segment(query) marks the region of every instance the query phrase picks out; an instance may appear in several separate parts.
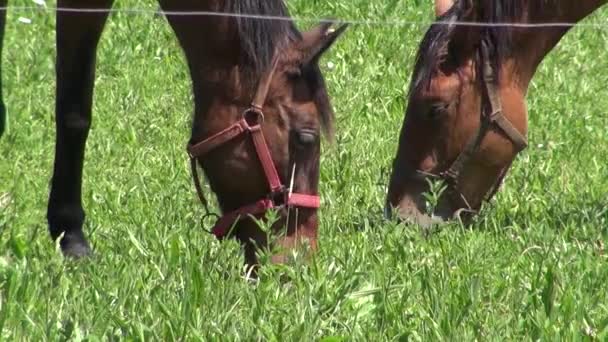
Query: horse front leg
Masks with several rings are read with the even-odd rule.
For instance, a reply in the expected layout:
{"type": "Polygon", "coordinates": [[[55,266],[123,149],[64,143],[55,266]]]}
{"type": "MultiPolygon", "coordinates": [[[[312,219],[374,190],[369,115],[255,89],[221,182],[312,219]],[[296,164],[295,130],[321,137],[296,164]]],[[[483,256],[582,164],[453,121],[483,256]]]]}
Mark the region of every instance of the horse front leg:
{"type": "MultiPolygon", "coordinates": [[[[96,50],[108,13],[76,12],[58,11],[56,41],[57,51],[56,74],[57,79],[56,96],[56,143],[54,167],[47,216],[51,238],[56,239],[63,236],[60,243],[64,255],[77,258],[90,254],[91,250],[82,229],[85,216],[81,197],[82,175],[85,145],[91,123],[91,112],[95,72],[96,50]]],[[[110,9],[114,0],[59,0],[57,4],[59,8],[83,8],[110,9]]]]}

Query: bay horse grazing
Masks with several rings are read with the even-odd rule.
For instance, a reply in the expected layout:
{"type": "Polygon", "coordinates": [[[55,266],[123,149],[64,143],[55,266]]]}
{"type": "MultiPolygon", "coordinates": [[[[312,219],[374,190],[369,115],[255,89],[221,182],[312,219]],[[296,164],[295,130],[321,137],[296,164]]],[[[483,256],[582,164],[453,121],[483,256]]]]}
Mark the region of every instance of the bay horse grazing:
{"type": "Polygon", "coordinates": [[[436,0],[438,20],[426,33],[420,45],[410,87],[407,109],[387,195],[387,216],[395,209],[400,217],[424,225],[450,219],[464,212],[476,213],[483,201],[491,199],[498,189],[517,154],[527,146],[527,111],[525,98],[530,82],[542,60],[557,44],[572,26],[532,27],[458,25],[457,22],[475,22],[528,24],[541,23],[577,23],[603,5],[607,1],[593,0],[570,1],[566,0],[455,0],[436,0]],[[447,187],[434,208],[427,208],[423,194],[429,190],[428,179],[444,180],[447,187]]]}
{"type": "MultiPolygon", "coordinates": [[[[293,249],[299,242],[308,241],[312,249],[316,248],[320,142],[321,130],[331,136],[333,114],[324,80],[318,65],[318,60],[344,31],[345,25],[333,31],[330,24],[323,24],[305,33],[299,33],[292,21],[254,19],[250,17],[185,15],[178,12],[220,12],[249,15],[289,17],[283,0],[160,0],[160,4],[184,52],[191,76],[194,99],[194,114],[188,153],[191,157],[194,181],[201,200],[207,203],[198,179],[197,164],[202,166],[224,214],[212,230],[219,239],[232,233],[244,244],[247,263],[256,264],[256,249],[268,245],[267,236],[248,215],[261,217],[268,210],[278,208],[280,220],[272,227],[283,233],[276,244],[293,249]]],[[[61,238],[60,245],[65,256],[80,257],[90,254],[90,248],[82,228],[85,216],[81,196],[84,150],[91,122],[91,110],[95,69],[96,48],[109,13],[102,11],[57,11],[57,43],[56,154],[47,216],[52,239],[61,238]]],[[[110,10],[113,0],[58,0],[58,8],[110,10]]],[[[275,261],[283,261],[277,255],[275,261]]]]}

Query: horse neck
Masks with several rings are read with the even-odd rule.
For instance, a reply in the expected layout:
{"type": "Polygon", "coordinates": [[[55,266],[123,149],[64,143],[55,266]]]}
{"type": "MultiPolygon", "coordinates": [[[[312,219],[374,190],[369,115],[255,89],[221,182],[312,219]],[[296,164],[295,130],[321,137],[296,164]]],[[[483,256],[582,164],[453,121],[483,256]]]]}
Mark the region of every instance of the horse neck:
{"type": "MultiPolygon", "coordinates": [[[[525,93],[538,67],[548,53],[552,51],[570,29],[571,27],[533,27],[529,28],[514,28],[513,39],[514,51],[520,51],[512,56],[512,62],[510,67],[514,69],[508,71],[517,73],[517,81],[525,93]]],[[[524,15],[526,19],[521,22],[525,23],[577,23],[581,21],[607,2],[608,0],[582,0],[578,1],[564,0],[557,0],[554,5],[543,6],[543,9],[531,9],[524,15]]],[[[540,0],[530,0],[531,3],[540,0]]],[[[534,5],[529,8],[537,8],[534,5]]]]}

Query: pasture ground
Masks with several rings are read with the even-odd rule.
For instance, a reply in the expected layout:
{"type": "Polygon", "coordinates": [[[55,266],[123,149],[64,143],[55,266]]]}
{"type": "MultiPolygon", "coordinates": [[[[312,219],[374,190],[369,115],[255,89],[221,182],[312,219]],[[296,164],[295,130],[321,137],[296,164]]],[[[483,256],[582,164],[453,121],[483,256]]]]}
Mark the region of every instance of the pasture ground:
{"type": "MultiPolygon", "coordinates": [[[[608,340],[608,167],[608,61],[606,28],[575,28],[539,69],[529,94],[531,148],[518,158],[503,190],[470,228],[453,225],[431,232],[382,220],[382,208],[389,169],[403,117],[408,80],[418,42],[427,26],[353,26],[323,62],[338,117],[336,143],[324,147],[321,182],[324,207],[321,212],[320,251],[309,265],[298,259],[290,266],[263,266],[259,283],[243,280],[241,249],[236,242],[219,243],[199,228],[200,207],[191,184],[185,150],[192,108],[189,78],[182,55],[166,21],[150,15],[113,14],[99,49],[93,126],[87,149],[83,195],[88,215],[86,226],[97,254],[87,262],[65,262],[48,236],[45,215],[54,143],[54,16],[47,12],[13,12],[9,14],[3,61],[3,86],[11,124],[0,144],[0,340],[7,340],[200,340],[373,340],[519,340],[525,337],[547,339],[608,340]],[[30,24],[19,22],[19,16],[32,19],[30,24]]],[[[303,17],[340,17],[429,21],[432,17],[430,3],[419,1],[338,0],[333,2],[290,0],[292,14],[303,17]]],[[[157,8],[152,1],[122,0],[116,7],[157,8]]],[[[608,24],[608,10],[602,10],[585,22],[608,24]]],[[[11,6],[36,5],[29,0],[12,1],[11,6]]]]}

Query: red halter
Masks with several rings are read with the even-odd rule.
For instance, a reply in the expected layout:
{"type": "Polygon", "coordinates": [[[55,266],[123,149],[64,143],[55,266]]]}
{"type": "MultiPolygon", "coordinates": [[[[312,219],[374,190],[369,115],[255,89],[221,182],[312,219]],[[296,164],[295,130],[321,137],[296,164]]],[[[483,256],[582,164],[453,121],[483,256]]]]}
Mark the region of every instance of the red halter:
{"type": "Polygon", "coordinates": [[[261,216],[271,209],[287,207],[297,207],[317,209],[320,205],[320,197],[316,195],[293,193],[282,183],[279,177],[261,127],[264,121],[264,116],[262,108],[267,96],[271,81],[277,65],[277,61],[275,57],[269,72],[265,73],[261,78],[251,107],[244,112],[241,119],[222,131],[196,144],[188,144],[187,149],[191,162],[192,177],[198,196],[206,211],[206,216],[217,216],[218,220],[210,231],[219,239],[225,237],[233,225],[243,218],[249,216],[261,216]],[[251,137],[259,160],[264,172],[269,188],[269,192],[266,197],[252,204],[246,205],[234,211],[227,213],[220,217],[210,212],[199,178],[197,168],[197,158],[201,158],[222,145],[244,134],[251,137]]]}

